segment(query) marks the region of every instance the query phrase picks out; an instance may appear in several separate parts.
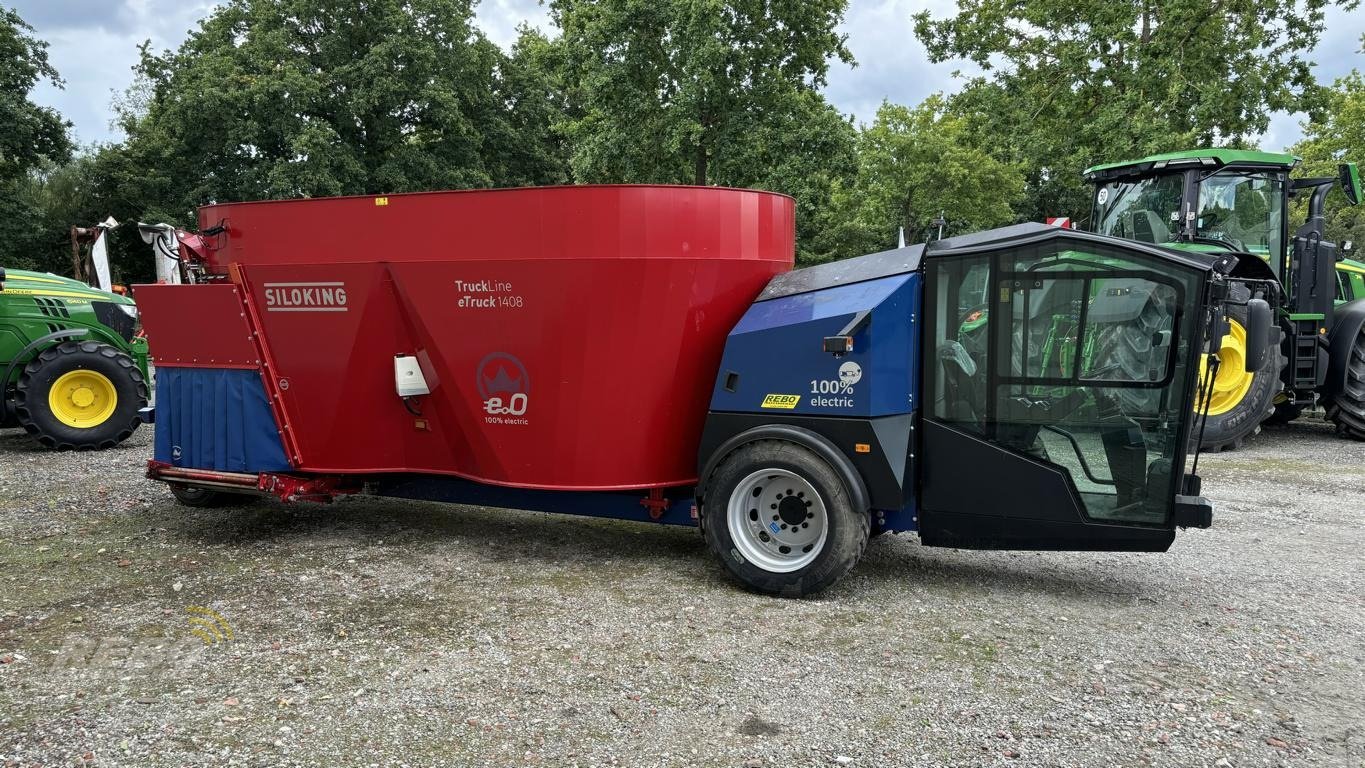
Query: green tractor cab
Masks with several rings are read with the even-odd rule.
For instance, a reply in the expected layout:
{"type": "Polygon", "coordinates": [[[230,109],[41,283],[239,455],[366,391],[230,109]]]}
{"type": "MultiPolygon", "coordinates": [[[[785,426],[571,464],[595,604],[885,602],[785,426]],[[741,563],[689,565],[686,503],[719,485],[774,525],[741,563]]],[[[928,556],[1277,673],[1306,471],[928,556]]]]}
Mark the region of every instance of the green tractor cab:
{"type": "Polygon", "coordinates": [[[1190,251],[1232,255],[1237,259],[1221,347],[1205,366],[1198,407],[1204,416],[1200,446],[1207,451],[1238,447],[1267,420],[1291,421],[1305,408],[1321,403],[1341,433],[1365,441],[1365,358],[1365,264],[1345,257],[1348,250],[1324,239],[1323,200],[1336,183],[1353,205],[1362,199],[1361,177],[1354,163],[1343,163],[1336,178],[1290,179],[1300,159],[1290,154],[1228,149],[1205,149],[1155,155],[1132,161],[1093,166],[1084,175],[1096,188],[1089,229],[1101,233],[1190,251]],[[1267,339],[1252,338],[1251,301],[1264,300],[1274,312],[1267,339]],[[1292,231],[1288,219],[1290,200],[1308,193],[1308,220],[1292,231]],[[1263,345],[1267,354],[1254,354],[1263,345]]]}
{"type": "Polygon", "coordinates": [[[89,450],[113,447],[131,436],[140,423],[139,413],[148,400],[147,340],[141,337],[137,308],[130,298],[99,290],[78,281],[49,274],[0,268],[0,426],[21,426],[42,445],[58,450],[89,450]]]}

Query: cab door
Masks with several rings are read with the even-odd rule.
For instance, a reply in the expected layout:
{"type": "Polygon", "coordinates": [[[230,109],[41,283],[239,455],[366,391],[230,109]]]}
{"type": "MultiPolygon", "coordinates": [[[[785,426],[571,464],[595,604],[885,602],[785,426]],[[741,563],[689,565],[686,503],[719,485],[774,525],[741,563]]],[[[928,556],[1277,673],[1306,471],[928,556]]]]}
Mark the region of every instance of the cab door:
{"type": "Polygon", "coordinates": [[[1041,234],[1010,244],[939,251],[926,256],[924,415],[920,437],[920,536],[927,545],[984,548],[1162,551],[1169,547],[1182,516],[1178,507],[1202,333],[1203,300],[1208,271],[1185,257],[1165,257],[1162,250],[1093,235],[1041,234]]]}

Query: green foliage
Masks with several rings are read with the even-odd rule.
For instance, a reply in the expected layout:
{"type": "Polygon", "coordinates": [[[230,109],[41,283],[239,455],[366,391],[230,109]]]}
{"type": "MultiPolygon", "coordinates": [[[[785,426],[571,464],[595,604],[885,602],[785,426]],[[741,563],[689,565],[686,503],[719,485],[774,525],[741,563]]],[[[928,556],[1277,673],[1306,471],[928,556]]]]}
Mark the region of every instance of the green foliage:
{"type": "Polygon", "coordinates": [[[62,86],[58,74],[48,61],[47,44],[32,37],[32,29],[15,11],[0,8],[0,127],[0,181],[15,181],[46,162],[62,162],[70,157],[71,147],[67,123],[51,108],[38,106],[28,98],[30,92],[41,80],[62,86]]]}
{"type": "MultiPolygon", "coordinates": [[[[474,26],[471,0],[225,0],[172,53],[142,48],[135,83],[114,105],[126,142],[88,149],[73,161],[66,125],[54,111],[29,102],[28,92],[42,80],[60,84],[42,43],[12,10],[0,13],[0,265],[64,270],[69,263],[68,228],[113,216],[127,223],[111,241],[115,270],[128,280],[150,278],[151,259],[132,226],[139,220],[194,225],[195,207],[213,201],[498,186],[604,182],[689,183],[761,188],[789,194],[797,201],[798,259],[805,264],[890,248],[902,226],[911,241],[925,239],[941,210],[950,235],[1056,214],[1085,219],[1092,198],[1079,173],[1087,165],[1203,145],[1242,146],[1265,129],[1271,110],[1307,112],[1303,175],[1331,175],[1342,158],[1365,163],[1365,83],[1358,72],[1321,89],[1304,58],[1321,35],[1325,0],[1211,4],[1198,0],[961,1],[954,16],[915,15],[916,33],[934,60],[966,59],[983,70],[952,97],[933,96],[915,107],[883,104],[871,125],[856,127],[821,95],[829,63],[853,60],[838,29],[848,0],[549,0],[550,12],[563,34],[553,40],[527,27],[504,53],[474,26]]],[[[1365,207],[1350,208],[1335,191],[1328,200],[1329,236],[1365,243],[1365,207]]],[[[1238,200],[1238,218],[1248,218],[1257,200],[1238,200]]]]}
{"type": "Polygon", "coordinates": [[[966,118],[949,112],[942,96],[933,96],[913,109],[883,102],[873,123],[862,130],[858,140],[858,174],[851,184],[838,187],[820,242],[823,251],[840,257],[894,247],[899,229],[904,227],[907,243],[928,240],[934,221],[942,211],[946,222],[945,235],[965,233],[1014,222],[1014,206],[1023,194],[1024,179],[1019,169],[993,157],[976,142],[966,118]]]}
{"type": "Polygon", "coordinates": [[[18,268],[39,266],[42,260],[34,251],[41,248],[42,235],[38,220],[43,212],[31,197],[32,173],[45,166],[69,160],[72,148],[68,132],[69,125],[51,108],[38,106],[28,98],[35,85],[45,80],[59,86],[63,83],[48,60],[46,43],[31,37],[32,28],[14,11],[0,8],[0,127],[0,218],[0,264],[18,268]]]}
{"type": "Polygon", "coordinates": [[[853,173],[854,129],[820,94],[830,60],[853,61],[837,28],[847,1],[771,2],[704,0],[552,0],[551,15],[563,33],[558,43],[567,99],[561,130],[569,141],[574,179],[579,182],[636,182],[712,184],[773,189],[793,195],[797,201],[801,258],[810,259],[818,212],[825,207],[835,181],[853,173]]]}
{"type": "Polygon", "coordinates": [[[146,177],[124,177],[143,206],[184,222],[195,206],[207,201],[373,193],[563,181],[565,164],[552,151],[517,129],[529,127],[543,137],[548,105],[541,95],[547,84],[534,73],[533,62],[544,42],[527,35],[509,58],[472,26],[472,0],[232,0],[214,11],[176,52],[157,55],[144,48],[138,72],[144,83],[122,115],[131,170],[146,177]]]}
{"type": "MultiPolygon", "coordinates": [[[[816,93],[803,91],[792,95],[788,104],[753,129],[747,141],[729,149],[712,167],[715,183],[725,186],[763,189],[791,195],[796,202],[797,262],[808,263],[826,260],[835,254],[819,251],[817,241],[829,221],[831,198],[838,185],[847,183],[857,173],[856,132],[851,122],[816,93]]],[[[837,256],[862,255],[845,247],[838,251],[837,256]]]]}
{"type": "MultiPolygon", "coordinates": [[[[1350,161],[1365,166],[1365,78],[1356,70],[1338,81],[1330,91],[1322,120],[1303,124],[1305,138],[1291,150],[1304,159],[1295,176],[1310,177],[1336,176],[1338,163],[1350,161]]],[[[1360,249],[1365,247],[1365,205],[1350,206],[1338,185],[1328,196],[1325,203],[1327,237],[1337,243],[1352,239],[1358,248],[1354,258],[1361,258],[1360,249]]],[[[1296,221],[1301,221],[1306,212],[1307,194],[1295,203],[1296,221]]]]}
{"type": "MultiPolygon", "coordinates": [[[[915,15],[916,33],[935,62],[961,58],[975,63],[985,74],[970,80],[953,104],[955,110],[979,117],[983,132],[997,144],[1001,156],[1027,167],[1027,196],[1019,212],[1027,220],[1052,215],[1086,216],[1090,199],[1078,173],[1090,164],[1203,145],[1242,146],[1266,129],[1272,110],[1320,112],[1325,101],[1306,57],[1321,37],[1326,0],[1264,0],[1254,3],[1210,3],[1205,0],[1082,0],[1076,3],[1059,0],[961,0],[957,15],[936,20],[928,10],[915,15]]],[[[1354,9],[1356,0],[1341,3],[1354,9]]]]}
{"type": "Polygon", "coordinates": [[[574,114],[564,127],[573,145],[572,166],[579,181],[599,180],[705,184],[726,182],[711,167],[725,165],[727,155],[745,156],[757,130],[802,108],[796,96],[822,87],[830,58],[853,61],[836,29],[848,0],[809,0],[805,2],[773,2],[706,0],[551,0],[551,16],[559,27],[574,114]]]}

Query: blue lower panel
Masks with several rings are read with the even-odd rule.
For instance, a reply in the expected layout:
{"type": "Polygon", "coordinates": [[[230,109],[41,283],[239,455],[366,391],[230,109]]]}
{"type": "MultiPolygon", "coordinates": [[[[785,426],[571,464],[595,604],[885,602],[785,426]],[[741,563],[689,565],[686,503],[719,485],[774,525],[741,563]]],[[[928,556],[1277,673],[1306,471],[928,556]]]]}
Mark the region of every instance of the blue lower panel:
{"type": "Polygon", "coordinates": [[[687,526],[695,526],[693,488],[669,488],[663,494],[670,502],[659,518],[654,518],[640,502],[649,493],[643,490],[614,492],[534,490],[494,486],[455,478],[428,476],[390,476],[375,482],[375,495],[421,500],[600,517],[687,526]]]}
{"type": "Polygon", "coordinates": [[[156,378],[155,459],[179,467],[237,472],[286,471],[290,469],[259,373],[255,370],[188,368],[158,368],[156,378]]]}

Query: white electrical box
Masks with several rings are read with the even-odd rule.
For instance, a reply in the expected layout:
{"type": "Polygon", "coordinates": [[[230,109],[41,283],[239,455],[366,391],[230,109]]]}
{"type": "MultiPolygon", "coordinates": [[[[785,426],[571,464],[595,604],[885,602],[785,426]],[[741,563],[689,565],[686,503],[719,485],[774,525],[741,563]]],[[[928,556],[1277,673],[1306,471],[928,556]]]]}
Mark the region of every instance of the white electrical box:
{"type": "Polygon", "coordinates": [[[409,397],[429,394],[430,390],[417,358],[412,356],[402,355],[396,355],[394,359],[396,393],[401,397],[409,397]]]}

